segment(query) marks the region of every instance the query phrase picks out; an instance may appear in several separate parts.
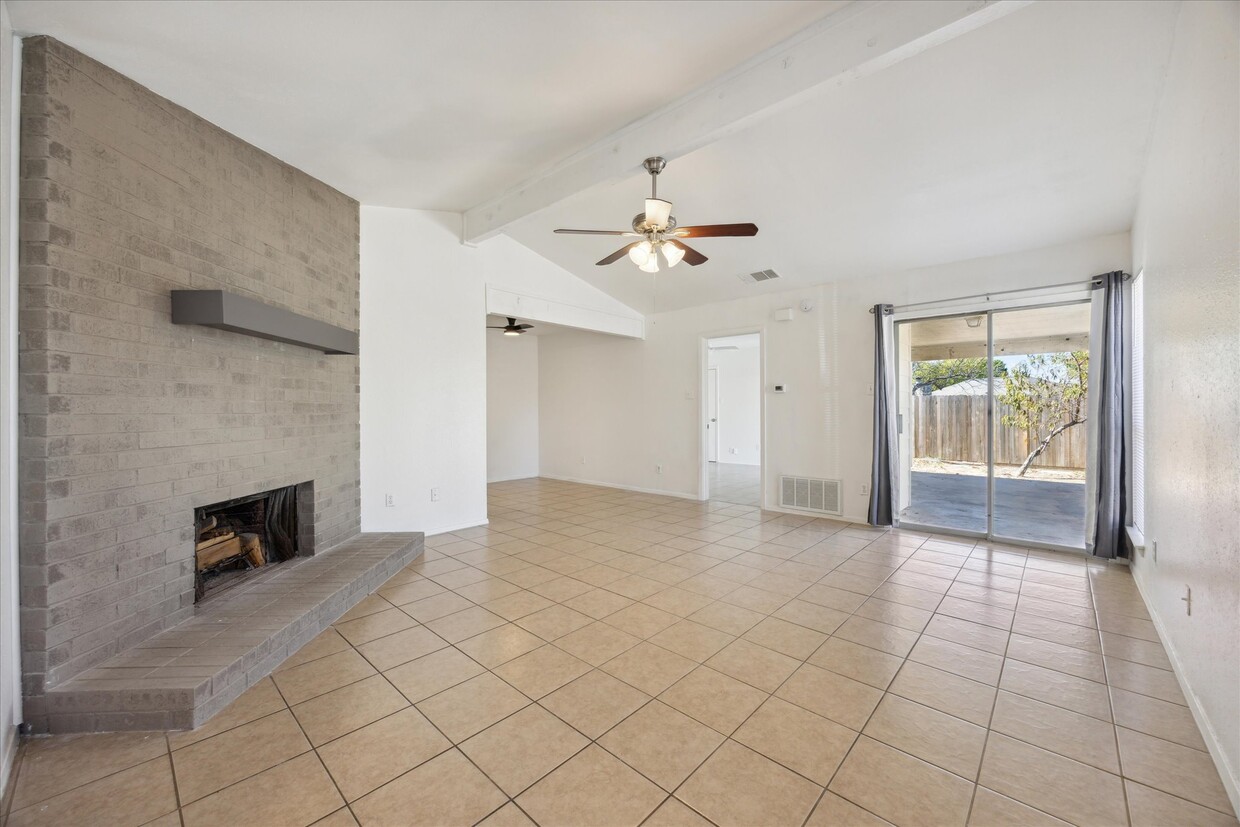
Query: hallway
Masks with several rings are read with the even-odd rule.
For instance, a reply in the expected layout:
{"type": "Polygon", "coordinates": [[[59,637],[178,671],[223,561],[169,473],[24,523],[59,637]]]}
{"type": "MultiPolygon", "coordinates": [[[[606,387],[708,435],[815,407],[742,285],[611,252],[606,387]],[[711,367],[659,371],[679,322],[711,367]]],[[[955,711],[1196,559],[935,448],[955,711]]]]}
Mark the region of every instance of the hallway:
{"type": "Polygon", "coordinates": [[[709,462],[709,500],[758,507],[761,503],[761,467],[757,465],[733,464],[717,462],[709,462]]]}

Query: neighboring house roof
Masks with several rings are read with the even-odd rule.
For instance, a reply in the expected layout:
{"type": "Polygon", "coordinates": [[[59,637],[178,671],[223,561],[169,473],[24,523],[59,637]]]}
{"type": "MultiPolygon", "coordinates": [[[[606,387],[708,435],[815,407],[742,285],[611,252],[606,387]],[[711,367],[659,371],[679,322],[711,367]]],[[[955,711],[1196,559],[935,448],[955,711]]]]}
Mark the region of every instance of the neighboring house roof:
{"type": "MultiPolygon", "coordinates": [[[[931,395],[938,396],[954,396],[958,395],[971,396],[985,396],[987,392],[987,381],[983,379],[970,379],[933,391],[931,395]]],[[[993,381],[996,396],[1002,395],[1006,389],[1005,379],[996,376],[993,381]]]]}

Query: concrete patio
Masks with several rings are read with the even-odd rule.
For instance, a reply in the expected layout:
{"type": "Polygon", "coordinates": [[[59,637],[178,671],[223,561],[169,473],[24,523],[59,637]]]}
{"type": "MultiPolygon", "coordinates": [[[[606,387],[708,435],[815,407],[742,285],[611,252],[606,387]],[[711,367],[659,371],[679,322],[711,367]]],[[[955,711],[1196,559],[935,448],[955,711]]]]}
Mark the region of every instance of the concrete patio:
{"type": "MultiPolygon", "coordinates": [[[[1084,548],[1085,487],[1083,483],[997,478],[995,482],[995,507],[994,534],[998,536],[1084,548]]],[[[986,532],[986,477],[938,473],[913,472],[910,504],[899,515],[903,523],[979,532],[986,532]]]]}

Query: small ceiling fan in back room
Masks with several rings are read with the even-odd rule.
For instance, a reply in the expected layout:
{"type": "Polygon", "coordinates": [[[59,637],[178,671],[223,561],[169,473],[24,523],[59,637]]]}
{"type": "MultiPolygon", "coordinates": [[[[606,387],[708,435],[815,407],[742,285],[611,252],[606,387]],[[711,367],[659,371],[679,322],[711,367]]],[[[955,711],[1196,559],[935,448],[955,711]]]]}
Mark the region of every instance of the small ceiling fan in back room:
{"type": "Polygon", "coordinates": [[[520,335],[533,328],[534,326],[530,324],[517,324],[517,320],[512,317],[506,317],[508,324],[503,326],[487,326],[487,329],[496,329],[504,331],[502,335],[509,336],[515,336],[520,335]]]}
{"type": "Polygon", "coordinates": [[[645,200],[645,211],[634,216],[631,231],[607,230],[555,229],[554,233],[634,237],[639,239],[623,247],[596,263],[601,266],[613,263],[626,255],[645,272],[656,273],[660,270],[658,259],[661,253],[668,267],[676,266],[682,259],[693,267],[706,262],[709,258],[684,242],[684,239],[723,237],[749,237],[757,235],[758,227],[751,223],[701,225],[680,227],[671,212],[672,202],[658,198],[657,178],[667,165],[663,157],[651,157],[644,161],[643,166],[651,176],[652,186],[651,197],[645,200]]]}

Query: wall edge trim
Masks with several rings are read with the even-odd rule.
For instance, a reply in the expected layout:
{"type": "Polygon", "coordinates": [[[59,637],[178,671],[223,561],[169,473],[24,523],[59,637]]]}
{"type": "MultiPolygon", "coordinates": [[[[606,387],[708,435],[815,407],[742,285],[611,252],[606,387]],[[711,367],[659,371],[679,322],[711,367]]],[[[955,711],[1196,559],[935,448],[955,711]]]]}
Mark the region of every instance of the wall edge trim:
{"type": "Polygon", "coordinates": [[[1161,617],[1147,596],[1143,583],[1143,576],[1138,575],[1143,569],[1138,566],[1131,568],[1134,580],[1172,666],[1172,671],[1188,703],[1189,708],[1206,744],[1208,752],[1216,768],[1234,810],[1240,813],[1240,779],[1235,768],[1231,766],[1219,740],[1218,734],[1183,670],[1182,661],[1161,617]]]}

